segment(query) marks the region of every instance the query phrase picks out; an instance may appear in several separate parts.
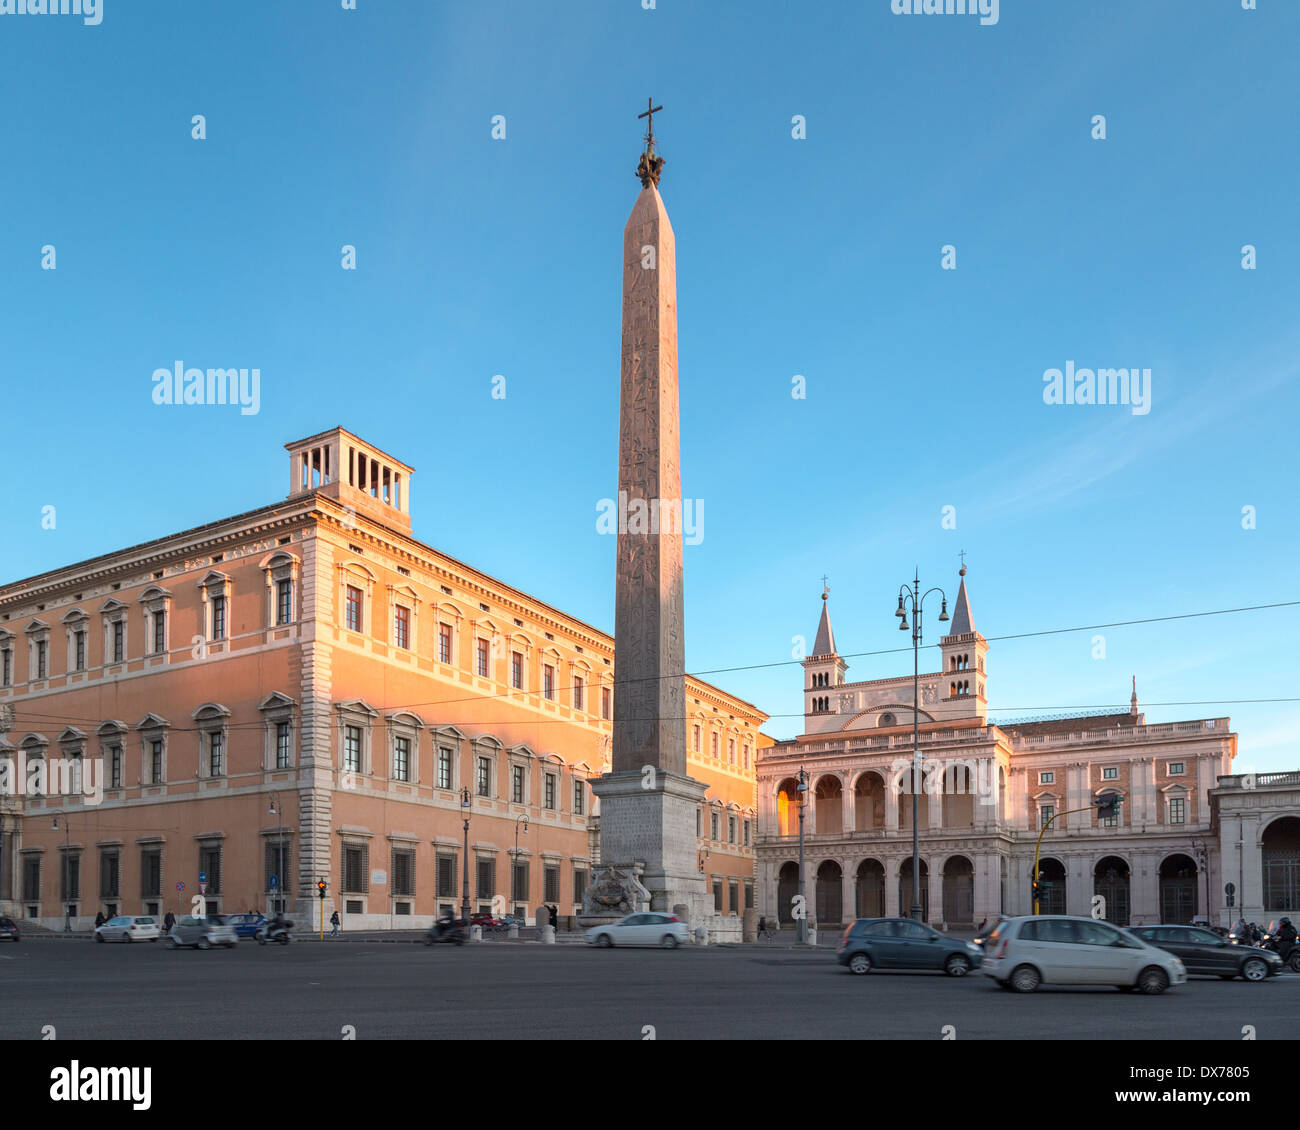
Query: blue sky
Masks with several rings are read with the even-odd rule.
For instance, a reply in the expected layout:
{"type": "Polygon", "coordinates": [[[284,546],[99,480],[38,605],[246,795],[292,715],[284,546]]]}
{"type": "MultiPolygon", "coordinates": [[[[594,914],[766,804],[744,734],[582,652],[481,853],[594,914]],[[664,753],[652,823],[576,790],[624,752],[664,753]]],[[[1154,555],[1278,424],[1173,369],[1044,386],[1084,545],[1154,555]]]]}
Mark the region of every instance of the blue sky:
{"type": "MultiPolygon", "coordinates": [[[[954,594],[963,549],[977,628],[990,636],[1300,599],[1294,465],[1298,359],[1293,55],[1300,5],[1216,3],[1004,0],[996,26],[957,16],[893,16],[887,0],[802,5],[714,0],[399,3],[265,0],[257,5],[107,0],[99,27],[69,16],[0,16],[0,132],[7,169],[0,234],[0,325],[7,467],[0,577],[9,581],[275,500],[286,490],[283,443],[340,423],[412,464],[416,536],[599,626],[613,628],[614,542],[595,533],[596,503],[616,490],[621,248],[647,95],[666,106],[656,125],[677,249],[684,494],[704,501],[704,541],[686,550],[687,668],[696,671],[789,661],[795,635],[813,636],[824,572],[841,652],[899,648],[894,597],[913,570],[954,594]],[[261,409],[155,406],[150,375],[176,362],[261,369],[261,409]],[[1043,372],[1066,365],[1151,368],[1151,410],[1043,403],[1043,372]],[[340,270],[342,245],[357,247],[357,271],[340,270]],[[192,115],[206,115],[207,140],[191,140],[192,115]],[[1257,270],[1240,269],[1246,243],[1258,247],[1257,270]],[[1091,138],[1093,114],[1107,116],[1107,140],[1091,138]],[[40,269],[45,244],[56,246],[57,270],[40,269]],[[807,378],[807,399],[791,398],[793,375],[807,378]],[[956,271],[939,267],[946,244],[956,247],[956,271]]],[[[1286,662],[1300,607],[1106,630],[1106,659],[1093,659],[1095,631],[991,644],[988,687],[995,718],[1126,704],[1133,673],[1144,704],[1295,697],[1286,662]]],[[[1269,705],[1147,705],[1150,721],[1230,715],[1241,736],[1239,770],[1300,766],[1300,703],[1269,705]]],[[[787,666],[709,676],[772,714],[774,736],[798,732],[801,672],[787,666]]],[[[850,660],[853,680],[909,671],[902,653],[850,660]]]]}

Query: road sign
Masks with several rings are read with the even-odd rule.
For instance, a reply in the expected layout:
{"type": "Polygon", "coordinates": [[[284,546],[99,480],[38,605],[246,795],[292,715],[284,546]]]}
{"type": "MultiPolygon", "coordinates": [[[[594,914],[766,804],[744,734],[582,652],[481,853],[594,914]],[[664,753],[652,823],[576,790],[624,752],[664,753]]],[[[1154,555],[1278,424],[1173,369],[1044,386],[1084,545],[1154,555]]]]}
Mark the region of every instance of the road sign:
{"type": "Polygon", "coordinates": [[[199,882],[199,889],[201,894],[206,894],[207,882],[199,882]]]}
{"type": "Polygon", "coordinates": [[[176,884],[176,889],[179,893],[185,889],[185,883],[182,881],[178,881],[176,884]]]}
{"type": "Polygon", "coordinates": [[[278,877],[273,875],[269,880],[269,885],[272,890],[276,889],[278,886],[278,877]]]}
{"type": "Polygon", "coordinates": [[[207,880],[206,872],[200,870],[198,877],[200,884],[206,884],[207,880]]]}
{"type": "Polygon", "coordinates": [[[1231,882],[1225,883],[1225,894],[1231,895],[1235,893],[1235,885],[1231,882]]]}

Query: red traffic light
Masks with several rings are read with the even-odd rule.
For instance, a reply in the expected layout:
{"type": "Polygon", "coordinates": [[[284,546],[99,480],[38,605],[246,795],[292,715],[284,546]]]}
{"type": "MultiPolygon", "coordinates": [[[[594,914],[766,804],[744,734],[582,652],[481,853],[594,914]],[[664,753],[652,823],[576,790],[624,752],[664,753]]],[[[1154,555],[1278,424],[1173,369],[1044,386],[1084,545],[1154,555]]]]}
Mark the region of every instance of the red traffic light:
{"type": "Polygon", "coordinates": [[[326,889],[326,885],[323,880],[317,882],[318,894],[321,899],[325,899],[326,889]]]}

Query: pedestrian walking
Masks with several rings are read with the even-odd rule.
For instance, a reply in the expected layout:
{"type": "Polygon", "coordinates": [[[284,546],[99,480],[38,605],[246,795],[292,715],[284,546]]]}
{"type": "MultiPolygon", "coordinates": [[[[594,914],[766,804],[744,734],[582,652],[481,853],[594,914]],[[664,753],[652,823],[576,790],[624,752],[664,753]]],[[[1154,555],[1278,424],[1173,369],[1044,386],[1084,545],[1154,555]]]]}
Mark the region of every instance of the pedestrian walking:
{"type": "Polygon", "coordinates": [[[553,905],[548,908],[549,914],[550,926],[554,929],[558,929],[558,907],[553,905]]]}
{"type": "Polygon", "coordinates": [[[165,913],[163,922],[164,930],[169,933],[175,924],[175,916],[170,910],[165,913]]]}
{"type": "Polygon", "coordinates": [[[104,915],[102,912],[97,912],[94,923],[96,928],[100,927],[105,923],[106,919],[104,915]]]}
{"type": "Polygon", "coordinates": [[[339,913],[336,909],[331,916],[330,921],[332,928],[330,937],[335,937],[339,936],[341,929],[341,922],[339,913]]]}

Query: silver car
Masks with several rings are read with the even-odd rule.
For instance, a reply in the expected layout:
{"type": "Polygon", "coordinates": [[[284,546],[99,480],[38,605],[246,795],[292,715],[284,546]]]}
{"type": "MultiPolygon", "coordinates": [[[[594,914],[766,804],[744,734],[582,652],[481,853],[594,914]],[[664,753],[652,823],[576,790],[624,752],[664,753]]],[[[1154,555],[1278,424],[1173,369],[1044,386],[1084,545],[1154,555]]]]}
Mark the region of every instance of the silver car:
{"type": "Polygon", "coordinates": [[[155,943],[162,934],[156,918],[145,916],[116,916],[95,929],[94,933],[96,942],[114,941],[124,943],[147,940],[155,943]]]}
{"type": "Polygon", "coordinates": [[[1107,985],[1126,991],[1137,990],[1145,994],[1159,994],[1171,985],[1183,984],[1187,978],[1186,969],[1179,958],[1107,922],[1082,917],[1055,915],[1013,917],[999,924],[984,943],[984,960],[979,971],[995,980],[1001,988],[1030,993],[1042,984],[1107,985]]]}
{"type": "Polygon", "coordinates": [[[234,927],[226,923],[220,915],[210,915],[205,917],[184,917],[177,922],[167,936],[168,947],[172,949],[193,946],[203,950],[218,946],[232,948],[236,946],[238,937],[234,927]]]}
{"type": "Polygon", "coordinates": [[[605,948],[616,946],[658,946],[662,948],[673,949],[689,941],[689,932],[686,924],[671,914],[655,912],[630,914],[618,922],[589,929],[584,936],[587,944],[605,948]]]}

